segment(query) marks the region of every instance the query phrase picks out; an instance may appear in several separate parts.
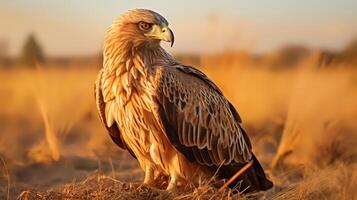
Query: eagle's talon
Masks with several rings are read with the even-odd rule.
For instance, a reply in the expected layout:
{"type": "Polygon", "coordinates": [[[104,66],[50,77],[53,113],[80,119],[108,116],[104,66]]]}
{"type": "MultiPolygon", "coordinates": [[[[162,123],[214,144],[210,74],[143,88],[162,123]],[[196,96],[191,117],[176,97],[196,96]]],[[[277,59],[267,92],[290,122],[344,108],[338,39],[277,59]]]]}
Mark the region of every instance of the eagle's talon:
{"type": "Polygon", "coordinates": [[[154,171],[151,167],[147,166],[145,172],[145,177],[143,183],[147,185],[153,186],[155,183],[155,178],[154,171]]]}
{"type": "Polygon", "coordinates": [[[178,179],[174,176],[171,176],[171,179],[166,189],[166,191],[172,191],[176,190],[178,185],[177,180],[178,179]]]}

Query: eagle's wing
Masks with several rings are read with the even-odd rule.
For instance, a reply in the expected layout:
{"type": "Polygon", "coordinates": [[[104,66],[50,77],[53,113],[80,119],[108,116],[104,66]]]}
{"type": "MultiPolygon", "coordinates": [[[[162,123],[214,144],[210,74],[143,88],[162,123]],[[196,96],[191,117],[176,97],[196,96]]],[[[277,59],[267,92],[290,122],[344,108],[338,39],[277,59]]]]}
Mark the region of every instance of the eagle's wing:
{"type": "Polygon", "coordinates": [[[107,121],[106,114],[106,108],[110,107],[110,104],[115,103],[115,100],[113,100],[105,102],[104,99],[102,89],[102,84],[104,81],[102,80],[103,68],[99,73],[96,80],[95,85],[94,91],[95,95],[95,99],[99,115],[102,122],[106,128],[112,140],[120,147],[129,151],[133,157],[136,157],[132,151],[126,144],[124,140],[122,138],[119,128],[116,123],[111,122],[110,126],[107,121]]]}
{"type": "Polygon", "coordinates": [[[251,145],[248,137],[240,125],[241,119],[232,104],[227,100],[219,89],[208,77],[198,70],[187,66],[175,65],[176,66],[164,67],[160,69],[156,94],[154,98],[158,107],[159,117],[161,122],[170,141],[176,148],[180,152],[190,161],[196,161],[201,164],[210,166],[215,165],[235,163],[244,163],[252,159],[251,145]]]}

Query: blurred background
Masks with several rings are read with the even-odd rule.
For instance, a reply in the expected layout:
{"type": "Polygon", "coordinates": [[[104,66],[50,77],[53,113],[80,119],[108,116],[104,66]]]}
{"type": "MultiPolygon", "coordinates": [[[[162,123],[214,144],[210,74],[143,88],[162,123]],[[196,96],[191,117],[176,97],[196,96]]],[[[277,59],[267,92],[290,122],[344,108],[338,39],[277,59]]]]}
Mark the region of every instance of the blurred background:
{"type": "Polygon", "coordinates": [[[253,149],[276,185],[267,195],[273,199],[285,198],[292,196],[340,199],[350,199],[356,196],[357,179],[356,170],[357,148],[357,1],[349,0],[276,1],[264,0],[258,2],[229,0],[223,1],[149,1],[65,1],[16,0],[12,1],[0,1],[0,191],[0,198],[15,197],[25,190],[46,190],[81,181],[96,173],[103,174],[122,181],[142,181],[142,173],[134,159],[126,152],[119,149],[110,139],[100,121],[96,111],[93,90],[96,74],[102,66],[102,47],[105,30],[121,13],[134,8],[149,8],[161,14],[168,20],[175,35],[175,43],[172,49],[164,43],[165,48],[183,63],[197,67],[208,75],[220,88],[237,109],[243,119],[243,125],[252,139],[253,149]]]}

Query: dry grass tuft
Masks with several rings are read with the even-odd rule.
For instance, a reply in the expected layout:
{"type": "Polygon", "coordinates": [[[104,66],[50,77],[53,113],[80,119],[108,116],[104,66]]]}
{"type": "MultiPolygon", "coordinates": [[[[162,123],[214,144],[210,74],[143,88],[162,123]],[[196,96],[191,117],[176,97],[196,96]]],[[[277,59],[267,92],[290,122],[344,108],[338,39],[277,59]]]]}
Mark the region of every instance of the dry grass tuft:
{"type": "Polygon", "coordinates": [[[203,200],[208,199],[215,200],[226,199],[246,199],[239,194],[233,195],[229,190],[223,191],[218,191],[218,189],[205,184],[197,188],[191,186],[191,187],[182,188],[175,191],[171,192],[147,186],[140,183],[128,183],[117,180],[110,177],[96,174],[89,177],[85,180],[79,183],[69,184],[57,189],[45,191],[29,190],[22,192],[17,199],[92,199],[106,199],[110,200],[119,199],[136,199],[140,200],[161,199],[171,199],[180,200],[201,199],[203,200]]]}
{"type": "Polygon", "coordinates": [[[281,187],[280,191],[276,191],[268,198],[276,200],[283,200],[290,199],[288,200],[301,199],[353,199],[357,194],[354,189],[357,185],[357,176],[355,172],[357,168],[357,165],[347,165],[339,163],[335,165],[324,168],[305,168],[302,172],[302,176],[296,180],[296,173],[294,177],[290,175],[290,180],[287,180],[289,176],[282,176],[276,177],[277,179],[278,187],[281,187]]]}

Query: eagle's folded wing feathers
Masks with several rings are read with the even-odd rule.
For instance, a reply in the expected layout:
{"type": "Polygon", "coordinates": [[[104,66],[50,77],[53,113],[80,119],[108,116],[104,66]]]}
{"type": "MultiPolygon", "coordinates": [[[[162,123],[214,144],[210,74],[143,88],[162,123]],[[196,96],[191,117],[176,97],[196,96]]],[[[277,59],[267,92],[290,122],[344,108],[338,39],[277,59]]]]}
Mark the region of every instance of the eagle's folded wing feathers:
{"type": "Polygon", "coordinates": [[[176,65],[177,66],[163,67],[161,71],[156,93],[154,98],[158,107],[159,117],[170,141],[189,161],[196,161],[201,164],[208,166],[235,163],[243,163],[251,160],[251,147],[250,142],[244,131],[240,125],[241,120],[237,112],[214,83],[207,78],[203,73],[195,69],[186,66],[176,65]]]}

